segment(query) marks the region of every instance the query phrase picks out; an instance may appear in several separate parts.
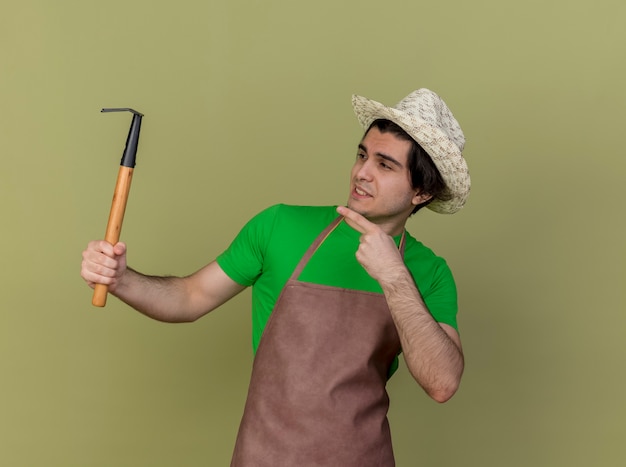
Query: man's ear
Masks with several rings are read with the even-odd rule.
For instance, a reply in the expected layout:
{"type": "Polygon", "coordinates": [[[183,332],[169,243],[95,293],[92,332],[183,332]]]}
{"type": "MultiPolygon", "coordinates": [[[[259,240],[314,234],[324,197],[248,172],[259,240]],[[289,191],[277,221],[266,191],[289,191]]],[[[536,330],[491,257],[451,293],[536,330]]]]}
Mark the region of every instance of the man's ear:
{"type": "Polygon", "coordinates": [[[415,206],[419,205],[428,201],[432,199],[432,195],[429,194],[429,193],[418,190],[415,194],[412,200],[412,204],[415,206]]]}

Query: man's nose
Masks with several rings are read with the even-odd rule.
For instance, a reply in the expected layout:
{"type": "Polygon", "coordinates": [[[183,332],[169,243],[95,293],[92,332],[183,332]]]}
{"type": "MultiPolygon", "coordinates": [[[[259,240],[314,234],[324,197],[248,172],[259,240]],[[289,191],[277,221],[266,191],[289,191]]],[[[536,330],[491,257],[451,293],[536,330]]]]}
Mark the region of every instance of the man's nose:
{"type": "Polygon", "coordinates": [[[359,168],[356,175],[359,180],[371,180],[372,174],[372,168],[370,160],[366,160],[359,168]]]}

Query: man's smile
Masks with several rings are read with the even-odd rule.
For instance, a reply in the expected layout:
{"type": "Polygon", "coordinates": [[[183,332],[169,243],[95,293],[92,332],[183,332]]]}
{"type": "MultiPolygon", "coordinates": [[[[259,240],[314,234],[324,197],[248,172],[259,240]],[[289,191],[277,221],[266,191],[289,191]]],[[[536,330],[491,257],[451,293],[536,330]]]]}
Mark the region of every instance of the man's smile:
{"type": "Polygon", "coordinates": [[[373,196],[366,191],[358,186],[355,186],[354,191],[354,193],[359,197],[364,197],[362,198],[371,197],[373,196]]]}

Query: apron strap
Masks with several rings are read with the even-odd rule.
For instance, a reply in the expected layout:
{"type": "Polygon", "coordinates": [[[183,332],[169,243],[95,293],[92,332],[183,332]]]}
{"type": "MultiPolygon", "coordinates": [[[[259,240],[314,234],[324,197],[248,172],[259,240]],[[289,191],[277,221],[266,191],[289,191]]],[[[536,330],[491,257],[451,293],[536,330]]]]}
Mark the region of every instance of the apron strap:
{"type": "Polygon", "coordinates": [[[306,265],[315,252],[327,237],[330,235],[343,219],[343,216],[338,216],[332,223],[327,226],[310,246],[303,256],[298,264],[294,270],[291,277],[292,280],[297,280],[306,265]]]}
{"type": "Polygon", "coordinates": [[[405,248],[406,242],[406,229],[404,229],[402,233],[402,238],[401,236],[399,247],[398,247],[402,258],[404,259],[405,248]]]}

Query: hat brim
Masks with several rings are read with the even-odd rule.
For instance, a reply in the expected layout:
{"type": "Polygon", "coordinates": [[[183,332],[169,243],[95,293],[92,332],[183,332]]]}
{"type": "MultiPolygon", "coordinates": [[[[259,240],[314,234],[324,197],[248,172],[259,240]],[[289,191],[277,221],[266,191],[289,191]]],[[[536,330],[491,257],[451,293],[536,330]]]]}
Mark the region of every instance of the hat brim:
{"type": "Polygon", "coordinates": [[[353,95],[352,102],[354,111],[360,124],[365,130],[377,119],[389,120],[397,124],[413,138],[428,154],[439,171],[447,187],[450,199],[446,200],[436,199],[426,206],[435,212],[445,214],[451,214],[456,212],[464,206],[468,198],[471,184],[468,167],[460,148],[440,129],[428,123],[416,116],[382,104],[358,95],[353,95]]]}

